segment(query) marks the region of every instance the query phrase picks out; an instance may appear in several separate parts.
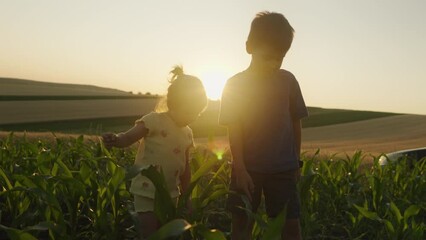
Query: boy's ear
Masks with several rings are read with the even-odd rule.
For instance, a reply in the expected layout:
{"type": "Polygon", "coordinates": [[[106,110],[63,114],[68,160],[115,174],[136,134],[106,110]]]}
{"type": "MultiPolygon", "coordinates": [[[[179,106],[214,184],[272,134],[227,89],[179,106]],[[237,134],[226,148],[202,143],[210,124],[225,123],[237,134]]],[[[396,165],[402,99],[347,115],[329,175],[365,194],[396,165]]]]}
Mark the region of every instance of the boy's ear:
{"type": "Polygon", "coordinates": [[[248,41],[246,41],[246,51],[248,54],[252,54],[253,52],[253,48],[252,44],[248,41]]]}

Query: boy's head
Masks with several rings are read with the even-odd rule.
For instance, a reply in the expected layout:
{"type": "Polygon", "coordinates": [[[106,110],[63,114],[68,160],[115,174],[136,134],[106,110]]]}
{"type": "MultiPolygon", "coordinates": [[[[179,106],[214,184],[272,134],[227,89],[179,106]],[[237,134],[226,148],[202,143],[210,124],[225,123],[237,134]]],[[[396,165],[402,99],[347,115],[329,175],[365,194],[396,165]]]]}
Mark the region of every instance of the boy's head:
{"type": "Polygon", "coordinates": [[[251,24],[250,32],[246,44],[246,49],[248,53],[252,55],[253,59],[259,62],[274,62],[274,69],[278,64],[280,68],[283,59],[290,47],[291,46],[294,34],[294,30],[287,20],[282,14],[273,12],[264,11],[257,14],[251,24]]]}
{"type": "Polygon", "coordinates": [[[272,48],[276,51],[282,53],[284,56],[291,46],[294,34],[294,30],[287,20],[282,14],[273,12],[264,11],[257,14],[253,20],[251,24],[250,32],[246,43],[248,53],[252,55],[252,51],[265,46],[268,46],[272,48]]]}

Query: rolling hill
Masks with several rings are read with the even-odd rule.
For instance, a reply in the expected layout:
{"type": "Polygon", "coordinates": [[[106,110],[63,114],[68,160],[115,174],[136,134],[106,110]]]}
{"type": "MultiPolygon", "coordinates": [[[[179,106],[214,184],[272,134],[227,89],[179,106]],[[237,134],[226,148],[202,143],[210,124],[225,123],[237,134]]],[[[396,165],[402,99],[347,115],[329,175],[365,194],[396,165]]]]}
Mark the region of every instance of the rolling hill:
{"type": "Polygon", "coordinates": [[[122,96],[131,95],[130,93],[116,89],[106,88],[90,85],[55,83],[45,82],[39,81],[29,80],[10,78],[0,78],[0,96],[98,96],[102,95],[115,96],[122,96]]]}

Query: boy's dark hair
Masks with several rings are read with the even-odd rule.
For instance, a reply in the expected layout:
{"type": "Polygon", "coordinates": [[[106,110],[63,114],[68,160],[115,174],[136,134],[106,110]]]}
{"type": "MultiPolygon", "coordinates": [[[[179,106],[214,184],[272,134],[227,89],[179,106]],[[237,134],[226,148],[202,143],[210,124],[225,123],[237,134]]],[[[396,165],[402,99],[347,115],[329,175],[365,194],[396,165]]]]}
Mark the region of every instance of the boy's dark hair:
{"type": "Polygon", "coordinates": [[[257,14],[253,20],[251,24],[250,32],[247,41],[247,51],[250,55],[256,48],[268,45],[284,54],[286,54],[290,47],[293,39],[294,34],[294,30],[287,20],[282,14],[274,12],[264,11],[257,14]]]}

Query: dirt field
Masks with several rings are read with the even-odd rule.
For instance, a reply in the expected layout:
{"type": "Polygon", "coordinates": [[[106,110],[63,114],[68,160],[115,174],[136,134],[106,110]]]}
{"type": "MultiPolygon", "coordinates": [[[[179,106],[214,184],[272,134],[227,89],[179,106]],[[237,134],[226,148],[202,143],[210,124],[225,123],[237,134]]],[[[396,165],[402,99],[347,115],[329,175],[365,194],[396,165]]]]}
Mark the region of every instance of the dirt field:
{"type": "Polygon", "coordinates": [[[364,121],[313,128],[303,129],[303,141],[302,148],[306,151],[314,151],[319,148],[325,153],[345,152],[350,154],[357,150],[363,150],[363,152],[370,153],[374,155],[405,149],[421,147],[426,147],[426,116],[420,115],[401,115],[397,116],[387,117],[364,121]]]}
{"type": "MultiPolygon", "coordinates": [[[[338,124],[330,126],[303,129],[303,133],[302,150],[312,154],[319,148],[324,155],[331,155],[335,153],[346,154],[352,155],[356,150],[361,150],[367,154],[376,156],[382,153],[390,152],[399,150],[426,146],[426,116],[412,115],[401,115],[343,124],[338,124]]],[[[217,137],[214,142],[209,144],[212,147],[222,149],[228,146],[227,137],[217,137]]],[[[28,133],[29,138],[53,138],[51,133],[28,133]]],[[[196,139],[197,144],[208,144],[208,140],[204,138],[196,139]]],[[[5,137],[8,133],[4,132],[0,132],[0,137],[5,137]]],[[[70,135],[59,134],[58,137],[66,137],[70,135]]],[[[96,135],[88,138],[97,139],[96,135]]],[[[22,133],[16,133],[17,136],[22,135],[22,133]]]]}

